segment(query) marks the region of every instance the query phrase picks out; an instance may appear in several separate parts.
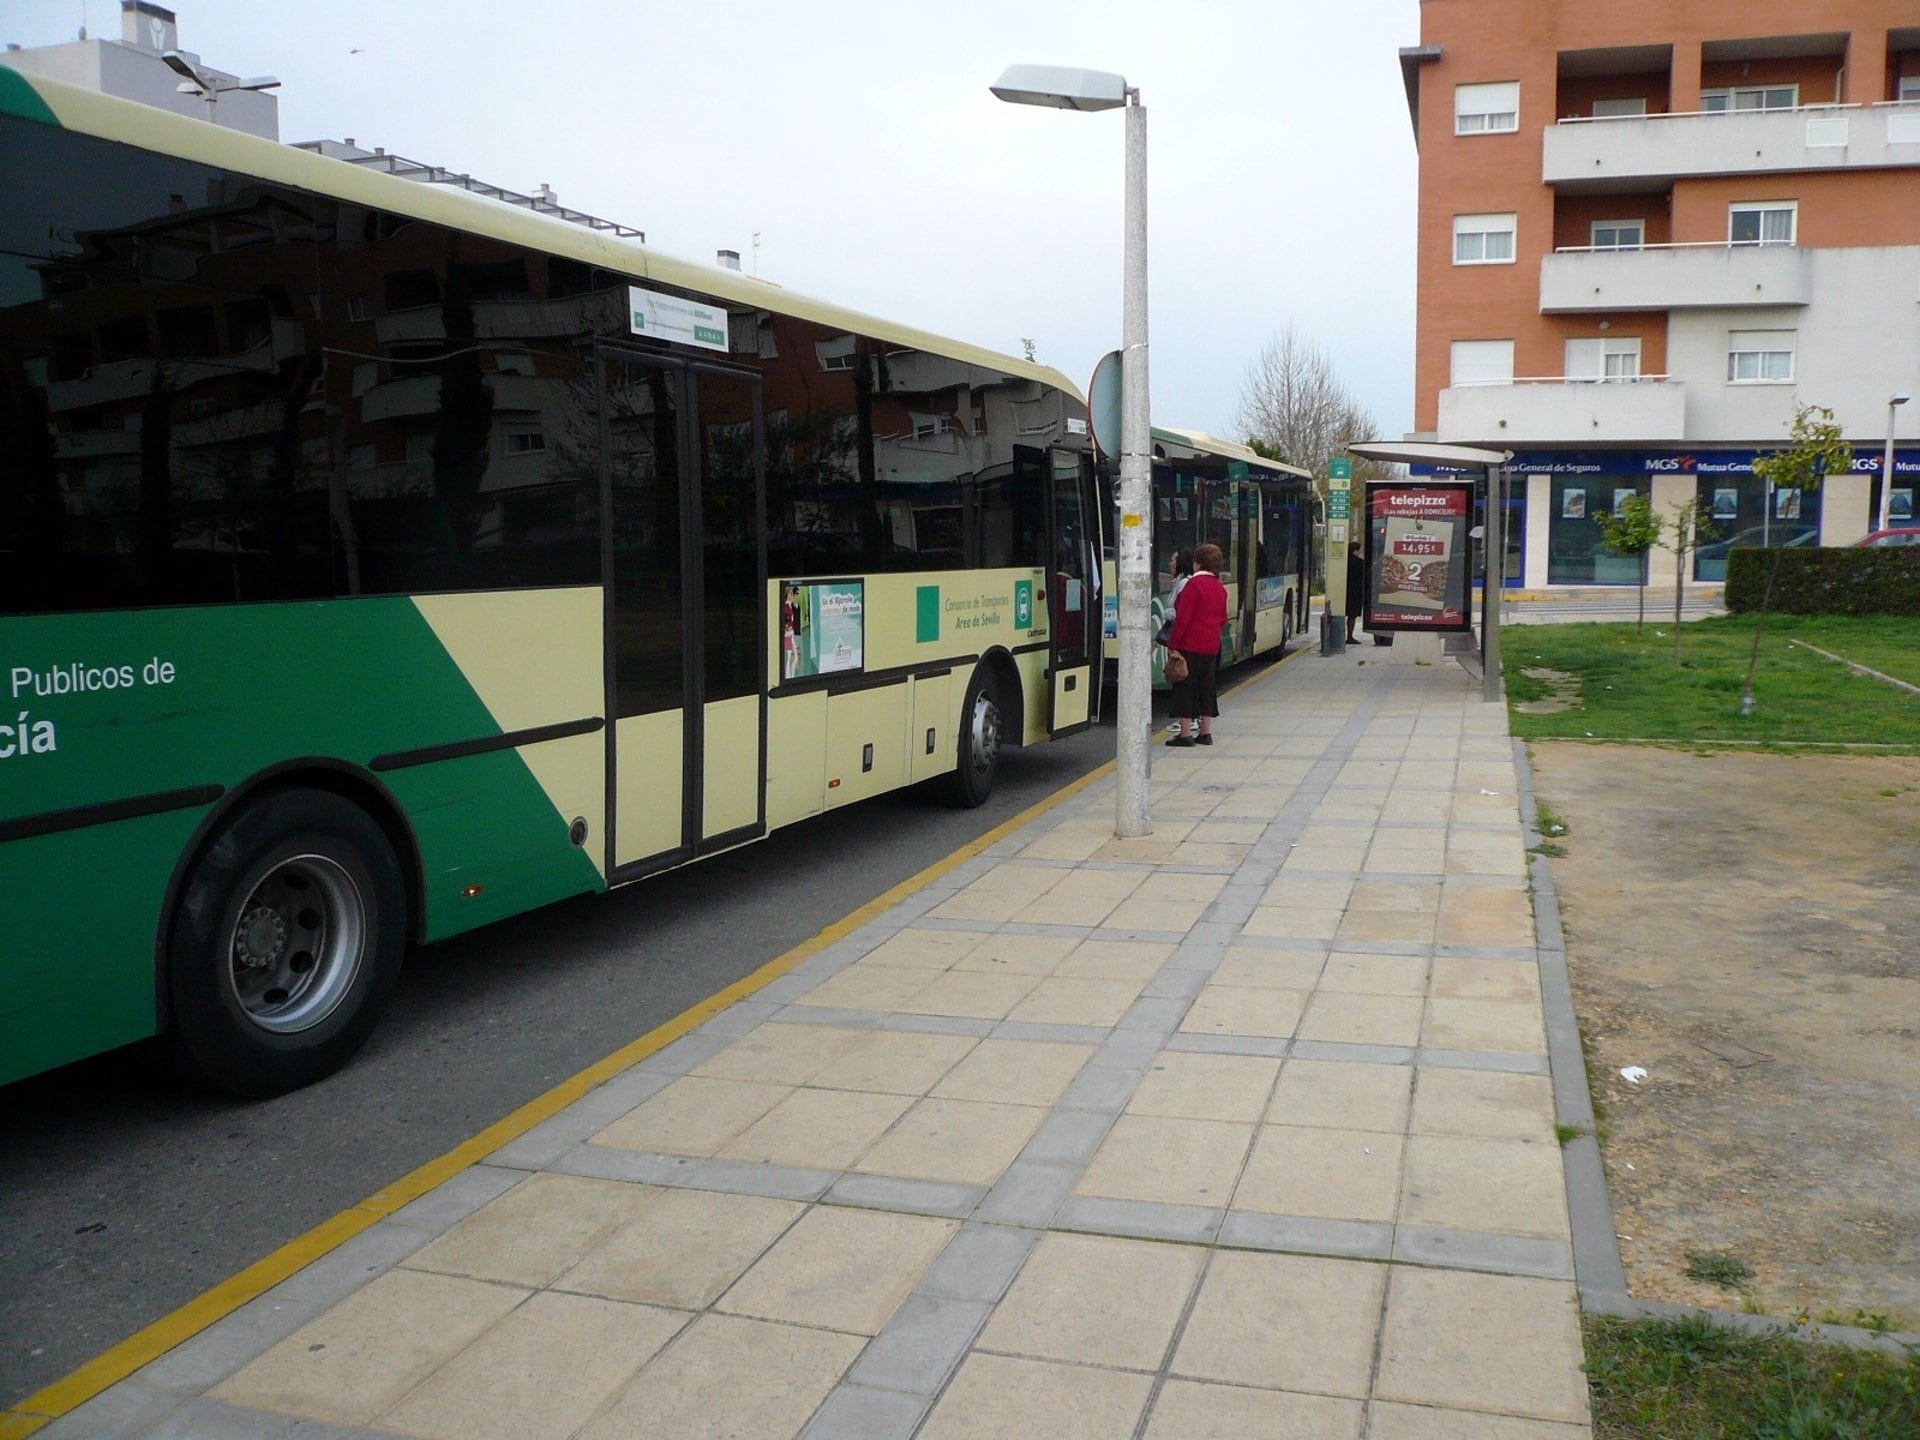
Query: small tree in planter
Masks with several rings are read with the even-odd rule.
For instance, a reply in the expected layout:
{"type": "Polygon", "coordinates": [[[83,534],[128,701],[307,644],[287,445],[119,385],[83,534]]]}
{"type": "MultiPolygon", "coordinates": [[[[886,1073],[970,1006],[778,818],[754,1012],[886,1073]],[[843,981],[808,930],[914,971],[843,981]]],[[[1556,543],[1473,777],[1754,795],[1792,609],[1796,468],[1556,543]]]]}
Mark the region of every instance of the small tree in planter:
{"type": "Polygon", "coordinates": [[[1718,533],[1704,505],[1697,500],[1688,500],[1676,505],[1671,516],[1658,521],[1660,530],[1652,543],[1675,554],[1674,639],[1675,665],[1682,664],[1681,625],[1688,555],[1702,543],[1715,538],[1718,533]]]}
{"type": "Polygon", "coordinates": [[[1647,554],[1660,540],[1666,522],[1654,512],[1650,496],[1636,493],[1630,496],[1615,513],[1597,516],[1597,521],[1605,544],[1617,553],[1637,557],[1639,562],[1637,634],[1644,630],[1645,601],[1648,576],[1647,554]]]}
{"type": "MultiPolygon", "coordinates": [[[[1766,502],[1771,510],[1775,495],[1783,490],[1816,491],[1827,474],[1845,473],[1851,465],[1852,449],[1828,406],[1798,405],[1789,428],[1789,446],[1756,457],[1753,469],[1766,484],[1766,502]]],[[[1759,610],[1740,711],[1743,716],[1752,714],[1756,704],[1752,689],[1761,640],[1780,563],[1779,551],[1776,547],[1759,610]]]]}

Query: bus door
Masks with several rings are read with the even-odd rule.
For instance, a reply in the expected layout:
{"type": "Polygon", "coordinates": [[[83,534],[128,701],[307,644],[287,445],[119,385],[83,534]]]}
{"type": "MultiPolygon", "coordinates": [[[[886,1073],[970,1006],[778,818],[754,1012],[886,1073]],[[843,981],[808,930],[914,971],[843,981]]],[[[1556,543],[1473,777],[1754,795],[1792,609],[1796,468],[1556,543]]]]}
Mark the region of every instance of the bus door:
{"type": "Polygon", "coordinates": [[[764,421],[759,377],[712,364],[604,347],[598,353],[598,418],[607,540],[607,631],[609,875],[621,880],[765,834],[765,624],[764,421]]]}
{"type": "Polygon", "coordinates": [[[1054,555],[1050,563],[1050,641],[1048,733],[1057,736],[1086,728],[1097,715],[1098,693],[1095,664],[1100,657],[1103,615],[1100,523],[1091,456],[1058,447],[1050,452],[1047,470],[1049,533],[1054,555]]]}
{"type": "Polygon", "coordinates": [[[1234,536],[1237,553],[1230,562],[1238,581],[1239,614],[1236,618],[1236,659],[1249,659],[1256,651],[1257,614],[1259,609],[1262,545],[1259,485],[1249,477],[1230,480],[1239,521],[1234,536]]]}

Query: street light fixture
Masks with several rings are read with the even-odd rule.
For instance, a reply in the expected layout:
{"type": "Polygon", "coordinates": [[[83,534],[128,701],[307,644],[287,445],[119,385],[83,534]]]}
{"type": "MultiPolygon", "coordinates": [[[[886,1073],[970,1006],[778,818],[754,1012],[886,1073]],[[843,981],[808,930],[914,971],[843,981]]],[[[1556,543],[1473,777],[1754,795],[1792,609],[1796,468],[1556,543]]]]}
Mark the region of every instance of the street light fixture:
{"type": "Polygon", "coordinates": [[[1126,108],[1121,454],[1116,569],[1118,610],[1118,673],[1116,834],[1125,838],[1151,834],[1149,747],[1151,740],[1151,471],[1148,368],[1146,112],[1138,94],[1120,74],[1067,67],[1014,65],[989,89],[1006,102],[1080,111],[1126,108]]]}
{"type": "Polygon", "coordinates": [[[1903,392],[1890,395],[1888,402],[1887,438],[1884,455],[1881,492],[1876,529],[1881,530],[1888,528],[1890,519],[1890,505],[1895,473],[1895,440],[1894,436],[1897,407],[1908,403],[1910,395],[1903,392]]]}
{"type": "Polygon", "coordinates": [[[178,93],[199,95],[208,105],[207,120],[216,124],[214,107],[222,94],[234,92],[259,92],[280,87],[281,83],[276,77],[262,76],[245,79],[226,77],[206,70],[196,63],[197,58],[174,49],[162,53],[161,60],[183,78],[177,87],[178,93]]]}

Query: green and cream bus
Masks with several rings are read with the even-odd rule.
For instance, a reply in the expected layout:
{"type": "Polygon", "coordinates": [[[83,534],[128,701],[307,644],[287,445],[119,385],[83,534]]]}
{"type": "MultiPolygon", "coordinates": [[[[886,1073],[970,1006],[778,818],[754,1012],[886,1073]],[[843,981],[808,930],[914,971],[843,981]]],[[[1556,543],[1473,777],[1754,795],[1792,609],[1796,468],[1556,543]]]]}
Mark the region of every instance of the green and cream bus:
{"type": "Polygon", "coordinates": [[[614,234],[0,69],[0,678],[0,1083],[160,1033],[219,1087],[266,1095],[317,1079],[354,1053],[394,986],[405,947],[692,861],[864,797],[924,781],[968,805],[986,799],[1002,748],[1085,728],[1097,706],[1101,531],[1081,394],[1058,372],[793,295],[733,270],[676,261],[614,234]]]}
{"type": "MultiPolygon", "coordinates": [[[[1220,577],[1228,592],[1229,616],[1222,643],[1222,666],[1281,650],[1308,629],[1313,522],[1312,472],[1261,456],[1248,447],[1200,431],[1152,428],[1153,566],[1155,576],[1152,621],[1155,631],[1171,616],[1174,555],[1204,543],[1217,543],[1227,564],[1220,577]]],[[[1117,608],[1112,557],[1105,569],[1104,655],[1109,672],[1117,665],[1117,608]]],[[[1111,467],[1100,470],[1104,515],[1113,515],[1111,467]]],[[[1153,671],[1158,686],[1166,651],[1155,646],[1153,671]]]]}

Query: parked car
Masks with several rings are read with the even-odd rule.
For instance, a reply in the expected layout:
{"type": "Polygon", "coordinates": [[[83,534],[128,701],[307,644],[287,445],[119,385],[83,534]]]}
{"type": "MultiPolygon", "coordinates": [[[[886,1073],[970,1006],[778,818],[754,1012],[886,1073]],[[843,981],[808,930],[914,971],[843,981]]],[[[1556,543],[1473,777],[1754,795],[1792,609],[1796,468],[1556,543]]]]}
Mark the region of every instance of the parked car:
{"type": "Polygon", "coordinates": [[[1858,548],[1875,548],[1901,546],[1920,546],[1920,526],[1906,527],[1893,527],[1872,532],[1856,543],[1858,548]]]}
{"type": "Polygon", "coordinates": [[[1814,546],[1818,543],[1818,526],[1790,521],[1780,521],[1767,526],[1753,526],[1742,530],[1730,537],[1699,546],[1696,551],[1696,579],[1703,581],[1725,581],[1728,552],[1734,548],[1758,548],[1768,544],[1776,548],[1814,546]]]}

